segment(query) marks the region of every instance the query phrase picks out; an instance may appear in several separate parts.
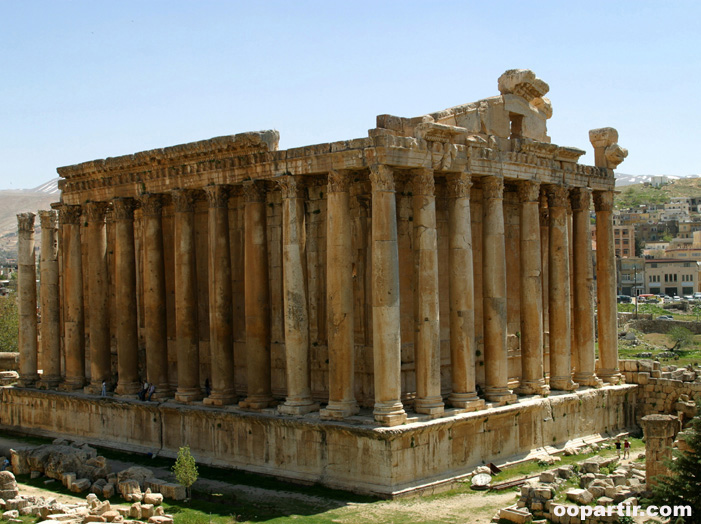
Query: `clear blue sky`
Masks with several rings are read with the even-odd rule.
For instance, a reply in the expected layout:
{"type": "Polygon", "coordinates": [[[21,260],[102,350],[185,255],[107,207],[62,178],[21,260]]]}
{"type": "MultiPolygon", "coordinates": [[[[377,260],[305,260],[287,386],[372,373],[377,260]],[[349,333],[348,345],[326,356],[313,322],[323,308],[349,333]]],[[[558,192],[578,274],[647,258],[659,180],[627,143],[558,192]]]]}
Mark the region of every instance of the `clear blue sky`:
{"type": "Polygon", "coordinates": [[[529,68],[549,84],[554,114],[547,127],[554,143],[588,150],[581,163],[594,163],[587,130],[608,125],[618,129],[622,146],[629,149],[629,157],[618,169],[625,174],[701,174],[698,139],[701,110],[694,93],[701,87],[700,1],[635,2],[362,1],[124,1],[0,0],[0,188],[29,188],[55,177],[58,166],[251,130],[275,128],[281,132],[281,148],[366,136],[378,113],[415,116],[498,94],[497,77],[508,68],[529,68]]]}

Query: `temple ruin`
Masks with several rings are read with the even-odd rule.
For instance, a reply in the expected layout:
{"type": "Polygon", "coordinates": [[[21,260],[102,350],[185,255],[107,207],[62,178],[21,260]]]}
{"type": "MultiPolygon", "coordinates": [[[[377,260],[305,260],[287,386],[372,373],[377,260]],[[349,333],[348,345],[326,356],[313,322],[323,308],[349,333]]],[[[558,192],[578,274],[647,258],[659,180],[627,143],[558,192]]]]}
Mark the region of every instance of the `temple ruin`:
{"type": "Polygon", "coordinates": [[[612,210],[615,169],[626,155],[613,128],[591,130],[595,166],[578,164],[584,150],[552,144],[545,125],[552,113],[547,84],[527,70],[510,70],[498,79],[500,95],[414,118],[380,115],[367,137],[279,151],[277,131],[249,132],[59,168],[61,197],[54,210],[40,213],[42,249],[40,271],[41,323],[37,325],[34,253],[34,215],[19,215],[21,337],[20,386],[1,390],[0,427],[47,435],[74,435],[124,449],[172,453],[187,443],[199,461],[388,496],[450,481],[480,463],[633,424],[624,383],[618,368],[612,210]],[[135,395],[144,380],[157,386],[154,402],[140,402],[135,395]],[[594,280],[590,230],[592,196],[596,217],[596,276],[594,280]],[[100,399],[103,380],[115,394],[100,399]]]}

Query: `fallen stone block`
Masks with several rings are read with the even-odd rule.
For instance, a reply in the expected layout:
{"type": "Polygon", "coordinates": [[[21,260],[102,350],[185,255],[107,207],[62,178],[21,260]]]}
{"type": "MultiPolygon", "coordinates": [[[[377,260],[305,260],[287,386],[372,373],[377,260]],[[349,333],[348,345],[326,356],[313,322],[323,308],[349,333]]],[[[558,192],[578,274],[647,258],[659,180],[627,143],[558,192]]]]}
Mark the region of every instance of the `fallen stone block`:
{"type": "Polygon", "coordinates": [[[115,522],[119,517],[119,521],[123,520],[121,515],[118,511],[114,510],[109,510],[102,514],[102,515],[106,520],[108,522],[115,522]]]}
{"type": "Polygon", "coordinates": [[[499,518],[516,524],[521,524],[528,523],[532,522],[532,515],[527,509],[517,508],[512,506],[507,508],[501,509],[499,513],[499,518]]]}
{"type": "Polygon", "coordinates": [[[147,504],[151,504],[155,506],[162,504],[164,496],[160,493],[154,493],[148,492],[144,494],[143,503],[147,504]]]}
{"type": "Polygon", "coordinates": [[[153,516],[154,516],[154,506],[151,504],[141,504],[141,519],[147,519],[153,516]]]}
{"type": "Polygon", "coordinates": [[[151,524],[173,524],[173,518],[168,516],[154,516],[149,518],[148,523],[151,524]]]}
{"type": "Polygon", "coordinates": [[[71,483],[70,491],[77,493],[81,493],[86,491],[90,489],[91,485],[91,481],[86,478],[78,479],[71,483]]]}
{"type": "Polygon", "coordinates": [[[567,491],[566,494],[567,499],[582,505],[586,505],[592,502],[594,498],[591,492],[585,489],[572,488],[567,491]]]}
{"type": "Polygon", "coordinates": [[[19,511],[15,509],[11,509],[13,510],[8,510],[2,513],[2,519],[4,520],[8,520],[12,518],[18,518],[19,516],[19,511]]]}
{"type": "Polygon", "coordinates": [[[97,522],[106,522],[106,520],[103,516],[99,515],[89,515],[84,518],[84,522],[86,523],[97,522]]]}
{"type": "Polygon", "coordinates": [[[540,482],[544,482],[551,483],[555,481],[555,475],[553,472],[549,471],[545,471],[540,474],[539,479],[540,482]]]}
{"type": "Polygon", "coordinates": [[[114,496],[115,492],[115,484],[111,483],[107,483],[103,488],[102,490],[102,494],[103,498],[110,498],[114,496]]]}

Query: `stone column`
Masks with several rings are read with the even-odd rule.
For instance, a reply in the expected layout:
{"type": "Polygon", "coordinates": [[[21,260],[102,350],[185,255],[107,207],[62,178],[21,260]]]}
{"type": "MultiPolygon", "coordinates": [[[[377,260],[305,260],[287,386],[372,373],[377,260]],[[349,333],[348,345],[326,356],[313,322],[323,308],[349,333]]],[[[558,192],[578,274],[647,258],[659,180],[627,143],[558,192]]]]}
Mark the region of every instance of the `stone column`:
{"type": "Polygon", "coordinates": [[[656,484],[655,477],[662,476],[668,477],[671,473],[665,462],[672,458],[672,447],[675,437],[680,429],[680,422],[678,418],[672,415],[656,414],[644,416],[641,420],[641,424],[643,428],[645,440],[646,470],[646,480],[647,490],[651,489],[656,484]]]}
{"type": "Polygon", "coordinates": [[[22,213],[17,215],[18,223],[18,293],[19,325],[19,353],[20,361],[19,365],[20,383],[22,387],[33,387],[38,380],[37,343],[37,304],[36,281],[36,267],[34,247],[34,227],[35,217],[34,213],[22,213]]]}
{"type": "Polygon", "coordinates": [[[448,199],[449,243],[450,330],[451,366],[452,392],[448,400],[451,406],[471,411],[484,408],[484,401],[476,395],[475,359],[474,278],[470,202],[471,176],[465,173],[449,176],[447,185],[448,199]]]}
{"type": "Polygon", "coordinates": [[[40,211],[41,229],[41,274],[40,281],[41,289],[40,293],[41,301],[41,321],[40,328],[41,332],[42,364],[43,373],[41,383],[48,388],[55,388],[61,381],[60,360],[60,319],[59,284],[58,243],[58,213],[54,211],[40,211]]]}
{"type": "Polygon", "coordinates": [[[359,413],[354,390],[354,322],[352,266],[353,262],[350,209],[349,176],[345,173],[333,171],[328,174],[327,195],[327,307],[329,370],[329,402],[327,407],[321,411],[321,418],[340,419],[359,413]]]}
{"type": "Polygon", "coordinates": [[[391,426],[401,424],[407,419],[401,400],[401,357],[399,271],[396,204],[394,177],[391,167],[384,165],[371,166],[370,180],[372,185],[372,308],[375,404],[373,413],[376,421],[391,426]]]}
{"type": "Polygon", "coordinates": [[[208,228],[209,238],[209,312],[212,389],[211,395],[203,400],[205,404],[220,406],[233,403],[236,397],[234,377],[233,328],[232,291],[228,201],[230,187],[221,185],[207,186],[205,189],[209,203],[209,224],[208,228]]]}
{"type": "Polygon", "coordinates": [[[544,373],[542,291],[542,277],[540,231],[540,212],[539,208],[540,184],[532,181],[522,181],[518,187],[520,203],[520,269],[521,335],[520,339],[522,375],[520,385],[516,392],[523,395],[543,395],[548,393],[549,389],[545,382],[544,373]]]}
{"type": "Polygon", "coordinates": [[[116,321],[115,332],[117,347],[118,371],[118,382],[115,392],[119,395],[132,395],[137,393],[140,388],[138,370],[138,336],[136,274],[136,262],[134,232],[134,210],[137,202],[131,198],[118,198],[113,199],[113,217],[115,224],[115,242],[114,251],[115,271],[114,275],[115,291],[115,317],[116,321]]]}
{"type": "Polygon", "coordinates": [[[287,392],[285,403],[277,408],[282,413],[300,415],[319,408],[311,399],[309,358],[309,322],[306,289],[306,276],[304,272],[305,244],[304,202],[298,193],[297,182],[293,175],[283,176],[279,183],[282,193],[283,255],[283,288],[287,392]]]}
{"type": "Polygon", "coordinates": [[[591,190],[587,188],[577,188],[571,191],[570,197],[573,214],[573,264],[574,342],[576,346],[574,353],[577,359],[574,380],[581,385],[599,387],[601,382],[595,375],[595,362],[594,311],[593,298],[594,288],[591,249],[591,239],[589,211],[591,202],[591,190]]]}
{"type": "MultiPolygon", "coordinates": [[[[196,195],[192,190],[176,189],[171,192],[174,208],[174,234],[175,320],[178,385],[174,400],[186,403],[198,400],[202,397],[199,375],[199,351],[198,306],[194,213],[196,195]]],[[[217,265],[222,262],[217,258],[217,265]]]]}
{"type": "Polygon", "coordinates": [[[89,202],[86,206],[88,221],[88,257],[89,329],[91,373],[90,383],[86,388],[86,392],[99,395],[103,381],[111,381],[111,371],[110,334],[108,275],[107,260],[107,240],[105,219],[107,210],[107,202],[89,202]]]}
{"type": "Polygon", "coordinates": [[[571,380],[571,312],[570,279],[567,214],[567,204],[568,190],[562,186],[552,185],[547,188],[549,215],[549,298],[550,350],[550,388],[554,390],[561,390],[568,391],[576,389],[577,385],[571,380]]]}
{"type": "Polygon", "coordinates": [[[413,241],[415,277],[414,298],[414,325],[415,333],[414,340],[416,379],[417,387],[415,403],[415,412],[438,416],[445,412],[441,394],[441,372],[438,272],[437,240],[435,204],[435,184],[432,169],[420,169],[414,175],[411,182],[413,195],[413,241]]]}
{"type": "Polygon", "coordinates": [[[83,288],[81,238],[81,229],[80,220],[82,211],[80,206],[64,205],[60,210],[60,222],[62,230],[63,253],[64,259],[63,267],[64,325],[65,365],[65,379],[61,389],[72,390],[82,388],[85,383],[85,345],[83,288]]]}
{"type": "Polygon", "coordinates": [[[599,364],[597,372],[598,377],[606,382],[616,384],[622,381],[618,363],[617,342],[617,316],[616,277],[615,256],[613,234],[613,191],[594,191],[594,201],[596,213],[596,239],[597,279],[598,333],[599,364]]]}
{"type": "Polygon", "coordinates": [[[250,409],[264,409],[273,403],[271,391],[270,319],[269,269],[268,262],[266,214],[266,194],[264,185],[259,182],[248,182],[243,185],[245,203],[244,214],[244,270],[245,282],[244,293],[247,373],[247,397],[239,406],[250,409]]]}
{"type": "Polygon", "coordinates": [[[156,385],[156,398],[163,398],[171,395],[168,379],[166,297],[165,278],[165,268],[163,238],[162,217],[163,195],[159,194],[144,194],[141,198],[141,203],[143,214],[143,223],[144,269],[143,273],[144,293],[144,316],[145,320],[144,333],[146,352],[146,364],[147,382],[156,385]]]}
{"type": "Polygon", "coordinates": [[[540,233],[541,253],[542,307],[543,315],[542,313],[544,348],[549,346],[549,335],[547,342],[544,334],[549,333],[549,252],[549,210],[547,206],[547,195],[545,189],[541,185],[540,198],[540,233]]]}
{"type": "Polygon", "coordinates": [[[485,371],[486,378],[485,393],[486,399],[501,404],[513,402],[517,399],[508,388],[507,318],[506,291],[506,271],[505,238],[503,207],[503,179],[492,176],[482,177],[483,195],[483,305],[484,327],[485,371]]]}

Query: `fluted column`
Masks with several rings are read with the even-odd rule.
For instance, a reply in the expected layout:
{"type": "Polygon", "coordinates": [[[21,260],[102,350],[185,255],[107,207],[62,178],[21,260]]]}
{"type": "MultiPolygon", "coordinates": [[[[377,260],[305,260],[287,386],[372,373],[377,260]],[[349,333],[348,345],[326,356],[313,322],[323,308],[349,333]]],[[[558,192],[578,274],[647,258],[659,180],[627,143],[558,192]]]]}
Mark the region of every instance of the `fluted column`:
{"type": "Polygon", "coordinates": [[[372,307],[375,405],[373,413],[377,421],[390,426],[403,423],[407,418],[401,400],[401,349],[399,275],[396,204],[394,177],[391,167],[384,165],[371,166],[370,180],[372,185],[372,307]]]}
{"type": "Polygon", "coordinates": [[[143,276],[144,288],[144,315],[145,319],[144,332],[146,351],[146,362],[147,382],[156,385],[156,398],[162,398],[170,396],[170,389],[168,379],[166,299],[164,249],[163,242],[162,214],[163,198],[162,194],[144,194],[141,198],[143,217],[144,272],[143,276]]]}
{"type": "Polygon", "coordinates": [[[416,379],[417,387],[415,405],[415,412],[436,416],[445,412],[441,394],[441,371],[439,307],[438,294],[438,268],[435,202],[435,184],[432,169],[420,169],[412,177],[413,207],[413,232],[415,280],[414,295],[414,325],[415,333],[414,340],[416,379]]]}
{"type": "Polygon", "coordinates": [[[60,210],[60,222],[62,231],[63,253],[64,260],[63,267],[63,295],[65,300],[64,311],[65,378],[62,389],[71,390],[82,388],[85,383],[85,343],[83,286],[80,219],[82,211],[81,207],[77,205],[73,206],[64,205],[60,210]]]}
{"type": "Polygon", "coordinates": [[[41,223],[41,251],[40,272],[41,322],[40,327],[41,337],[42,359],[41,367],[43,372],[41,383],[45,387],[54,389],[60,382],[60,319],[58,251],[58,213],[54,211],[39,211],[41,223]]]}
{"type": "Polygon", "coordinates": [[[88,221],[88,257],[89,329],[91,373],[90,384],[86,387],[86,391],[95,394],[99,394],[101,390],[103,381],[109,381],[111,377],[111,365],[108,297],[107,239],[105,218],[107,210],[107,202],[89,202],[86,206],[88,221]]]}
{"type": "Polygon", "coordinates": [[[24,387],[33,387],[38,380],[37,343],[37,304],[36,281],[36,267],[34,247],[34,227],[35,217],[34,213],[22,213],[17,215],[18,223],[18,267],[19,353],[20,361],[19,365],[20,385],[24,387]]]}
{"type": "Polygon", "coordinates": [[[250,409],[262,409],[271,405],[273,401],[271,390],[270,319],[269,269],[268,262],[266,214],[266,196],[264,184],[257,182],[248,182],[243,185],[245,203],[244,214],[244,266],[245,286],[244,290],[247,380],[247,397],[239,406],[250,409]]]}
{"type": "Polygon", "coordinates": [[[545,383],[543,353],[542,273],[541,262],[540,223],[539,198],[540,194],[540,184],[532,181],[519,182],[518,191],[520,202],[520,267],[521,335],[520,339],[522,376],[517,393],[525,395],[546,394],[549,390],[545,383]]]}
{"type": "Polygon", "coordinates": [[[514,402],[516,398],[508,388],[507,316],[506,295],[506,269],[505,236],[503,206],[503,179],[492,176],[482,177],[483,205],[483,298],[485,369],[485,396],[487,400],[502,403],[514,402]]]}
{"type": "Polygon", "coordinates": [[[571,191],[570,197],[573,214],[573,269],[574,337],[576,361],[574,380],[581,385],[588,386],[598,386],[602,383],[595,375],[595,351],[593,289],[593,273],[591,251],[591,239],[589,211],[591,202],[591,190],[587,188],[577,188],[571,191]]]}
{"type": "Polygon", "coordinates": [[[567,201],[568,191],[564,186],[551,185],[547,189],[550,222],[549,229],[549,300],[550,338],[550,388],[554,390],[563,390],[567,391],[576,389],[577,385],[571,380],[571,320],[570,315],[571,309],[567,212],[567,201]]]}
{"type": "Polygon", "coordinates": [[[328,174],[327,195],[327,311],[329,370],[329,402],[326,408],[320,412],[322,418],[334,418],[339,419],[358,413],[358,407],[354,391],[354,322],[352,266],[353,262],[350,209],[349,176],[342,172],[332,171],[328,174]]]}
{"type": "Polygon", "coordinates": [[[608,383],[618,383],[622,380],[618,365],[617,340],[617,317],[615,256],[613,237],[613,191],[594,191],[594,201],[596,214],[597,276],[598,333],[599,362],[597,373],[599,378],[608,383]]]}
{"type": "Polygon", "coordinates": [[[129,395],[136,394],[140,388],[138,370],[138,339],[135,242],[134,237],[134,210],[137,202],[131,198],[119,198],[113,199],[113,217],[115,225],[115,241],[114,252],[115,270],[114,274],[115,290],[115,334],[117,346],[118,376],[118,382],[115,392],[119,395],[129,395]]]}
{"type": "Polygon", "coordinates": [[[305,245],[304,201],[298,192],[296,179],[290,175],[282,177],[279,183],[282,193],[283,255],[283,286],[285,341],[287,392],[285,403],[278,408],[280,412],[288,414],[304,414],[318,408],[311,398],[309,361],[309,319],[304,269],[305,245]]]}
{"type": "Polygon", "coordinates": [[[470,201],[471,177],[466,173],[449,176],[447,183],[449,239],[450,334],[452,391],[448,400],[451,406],[471,411],[484,408],[484,401],[478,397],[476,392],[475,361],[474,279],[470,201]]]}
{"type": "Polygon", "coordinates": [[[216,405],[224,405],[233,403],[236,397],[234,377],[233,328],[232,290],[228,208],[229,186],[217,185],[205,187],[209,205],[209,293],[210,305],[209,310],[211,366],[212,376],[212,391],[209,397],[204,399],[205,404],[216,405]]]}
{"type": "Polygon", "coordinates": [[[194,215],[195,199],[196,194],[190,190],[178,189],[171,192],[174,208],[174,229],[175,323],[178,383],[175,400],[185,403],[200,399],[202,395],[199,383],[199,350],[198,305],[194,215]]]}

